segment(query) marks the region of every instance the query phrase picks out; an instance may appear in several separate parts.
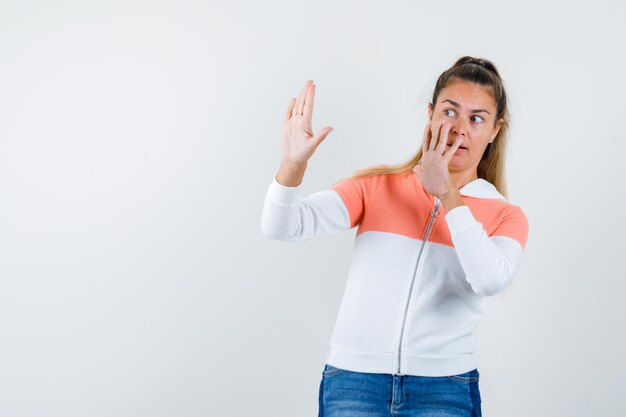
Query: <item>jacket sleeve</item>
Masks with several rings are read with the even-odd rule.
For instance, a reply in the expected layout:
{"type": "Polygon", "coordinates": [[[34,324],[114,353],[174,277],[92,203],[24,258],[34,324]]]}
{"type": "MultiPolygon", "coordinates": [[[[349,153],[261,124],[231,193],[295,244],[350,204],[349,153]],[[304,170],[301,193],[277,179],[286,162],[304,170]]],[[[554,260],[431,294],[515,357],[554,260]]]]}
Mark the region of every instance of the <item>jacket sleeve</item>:
{"type": "Polygon", "coordinates": [[[304,198],[299,198],[302,184],[294,187],[286,186],[279,183],[275,175],[266,192],[261,219],[261,230],[263,236],[277,240],[286,241],[301,241],[334,233],[341,230],[347,230],[351,228],[349,216],[347,209],[339,195],[334,190],[328,189],[316,192],[304,198]]]}
{"type": "Polygon", "coordinates": [[[345,179],[330,187],[330,189],[337,192],[341,198],[348,212],[350,224],[350,228],[355,227],[361,223],[365,214],[366,207],[373,198],[374,194],[382,179],[382,175],[374,175],[370,176],[345,179]]]}
{"type": "Polygon", "coordinates": [[[468,206],[462,205],[450,210],[445,216],[456,251],[467,280],[476,294],[487,296],[495,295],[500,292],[506,287],[516,274],[522,259],[528,236],[528,221],[526,216],[519,206],[509,205],[501,222],[489,237],[481,223],[474,218],[468,206]]]}
{"type": "Polygon", "coordinates": [[[320,236],[328,235],[343,230],[348,230],[360,224],[365,213],[365,209],[381,179],[380,175],[366,177],[348,178],[340,181],[327,189],[314,193],[307,197],[299,199],[301,184],[294,187],[284,186],[277,181],[275,175],[270,185],[265,198],[261,222],[262,233],[265,237],[285,241],[301,241],[320,236]]]}

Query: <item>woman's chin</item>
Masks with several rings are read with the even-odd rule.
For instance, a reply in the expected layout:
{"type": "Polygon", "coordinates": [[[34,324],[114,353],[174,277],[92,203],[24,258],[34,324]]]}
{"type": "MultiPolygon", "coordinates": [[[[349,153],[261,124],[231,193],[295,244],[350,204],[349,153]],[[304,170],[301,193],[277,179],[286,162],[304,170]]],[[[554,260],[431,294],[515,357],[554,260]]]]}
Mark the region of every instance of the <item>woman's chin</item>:
{"type": "Polygon", "coordinates": [[[454,173],[460,173],[468,170],[473,169],[474,166],[466,160],[465,159],[457,158],[453,157],[448,164],[448,168],[449,172],[454,173]]]}

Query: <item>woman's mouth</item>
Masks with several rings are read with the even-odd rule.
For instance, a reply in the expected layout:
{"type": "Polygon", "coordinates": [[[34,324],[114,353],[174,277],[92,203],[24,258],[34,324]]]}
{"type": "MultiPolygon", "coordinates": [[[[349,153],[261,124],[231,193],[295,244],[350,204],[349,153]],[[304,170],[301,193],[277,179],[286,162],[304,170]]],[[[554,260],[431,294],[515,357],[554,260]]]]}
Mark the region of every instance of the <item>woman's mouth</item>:
{"type": "MultiPolygon", "coordinates": [[[[467,148],[460,146],[459,146],[455,152],[455,154],[460,153],[467,150],[467,148]]],[[[447,144],[448,147],[450,147],[453,145],[451,144],[447,144]]]]}

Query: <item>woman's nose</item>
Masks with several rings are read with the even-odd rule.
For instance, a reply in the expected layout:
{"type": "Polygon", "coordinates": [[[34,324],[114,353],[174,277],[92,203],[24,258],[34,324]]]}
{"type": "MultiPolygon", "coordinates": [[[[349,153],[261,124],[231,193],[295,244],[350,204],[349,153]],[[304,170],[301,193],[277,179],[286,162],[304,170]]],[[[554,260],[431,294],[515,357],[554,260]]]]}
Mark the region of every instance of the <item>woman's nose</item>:
{"type": "Polygon", "coordinates": [[[452,131],[457,135],[466,135],[466,127],[464,121],[458,119],[453,122],[452,131]]]}

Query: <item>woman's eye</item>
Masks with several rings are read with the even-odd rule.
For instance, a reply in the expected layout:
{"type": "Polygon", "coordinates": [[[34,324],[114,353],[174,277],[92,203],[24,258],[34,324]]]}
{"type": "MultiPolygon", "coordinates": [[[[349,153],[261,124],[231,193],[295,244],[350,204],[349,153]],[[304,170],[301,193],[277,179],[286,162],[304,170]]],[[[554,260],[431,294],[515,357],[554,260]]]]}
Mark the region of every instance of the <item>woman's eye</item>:
{"type": "MultiPolygon", "coordinates": [[[[446,109],[443,111],[446,116],[454,116],[452,115],[447,113],[449,112],[455,113],[455,109],[446,109]]],[[[475,120],[480,123],[484,122],[484,120],[481,116],[475,115],[471,116],[478,119],[479,120],[475,120]]]]}

